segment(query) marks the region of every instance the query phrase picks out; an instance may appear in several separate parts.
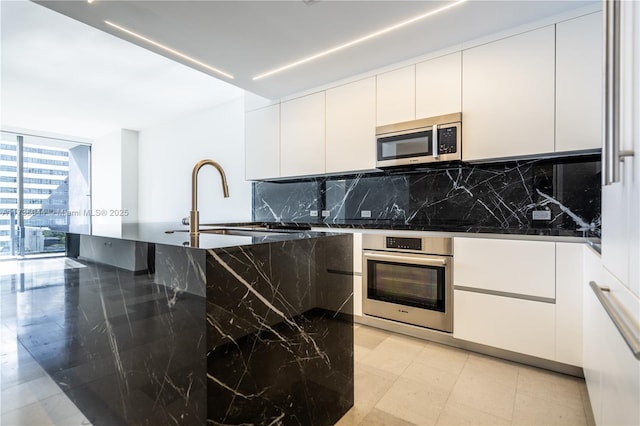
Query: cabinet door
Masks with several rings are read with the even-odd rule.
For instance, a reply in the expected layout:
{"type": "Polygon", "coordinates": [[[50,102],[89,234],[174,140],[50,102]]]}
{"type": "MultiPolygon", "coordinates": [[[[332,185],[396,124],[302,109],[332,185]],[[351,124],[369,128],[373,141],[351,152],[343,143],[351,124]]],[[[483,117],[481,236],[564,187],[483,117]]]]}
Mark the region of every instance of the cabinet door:
{"type": "Polygon", "coordinates": [[[416,65],[416,119],[448,114],[461,111],[462,72],[461,51],[426,61],[416,65]]]}
{"type": "Polygon", "coordinates": [[[555,243],[551,242],[490,239],[480,238],[454,238],[454,286],[459,286],[508,294],[515,294],[555,300],[555,243]]]}
{"type": "Polygon", "coordinates": [[[582,338],[583,316],[583,299],[582,295],[583,285],[583,244],[577,243],[556,243],[556,334],[556,361],[576,366],[582,366],[583,343],[582,338]]]}
{"type": "Polygon", "coordinates": [[[631,328],[636,328],[640,317],[640,299],[612,275],[601,266],[600,260],[596,254],[585,249],[584,309],[584,370],[589,396],[597,424],[612,425],[640,425],[640,363],[634,356],[601,303],[588,285],[589,281],[595,281],[599,286],[610,288],[604,297],[610,300],[631,328]]]}
{"type": "Polygon", "coordinates": [[[602,13],[598,12],[557,24],[556,33],[556,152],[599,148],[601,144],[602,130],[602,13]]]}
{"type": "Polygon", "coordinates": [[[375,169],[375,129],[376,125],[375,98],[375,77],[369,78],[335,88],[326,91],[326,173],[345,172],[375,169]]]}
{"type": "Polygon", "coordinates": [[[280,176],[280,104],[245,113],[245,178],[248,180],[255,180],[273,178],[280,176]]]}
{"type": "Polygon", "coordinates": [[[281,103],[281,176],[286,177],[320,174],[325,172],[325,92],[319,92],[289,101],[281,103]]]}
{"type": "Polygon", "coordinates": [[[378,75],[377,76],[377,97],[376,101],[377,109],[377,126],[412,120],[415,119],[415,67],[414,65],[378,75]]]}
{"type": "Polygon", "coordinates": [[[554,327],[555,321],[553,304],[471,292],[454,290],[454,337],[465,340],[552,360],[554,359],[555,337],[554,327]]]}
{"type": "Polygon", "coordinates": [[[624,158],[621,164],[621,177],[620,182],[602,187],[602,260],[605,268],[617,278],[636,295],[640,297],[640,123],[637,116],[640,109],[640,53],[638,52],[637,35],[640,30],[640,2],[620,2],[621,12],[621,45],[620,112],[621,121],[619,130],[621,142],[621,150],[633,151],[636,155],[624,158]]]}
{"type": "Polygon", "coordinates": [[[549,26],[463,51],[463,89],[462,94],[463,160],[474,160],[554,152],[554,116],[555,48],[555,26],[549,26]]]}

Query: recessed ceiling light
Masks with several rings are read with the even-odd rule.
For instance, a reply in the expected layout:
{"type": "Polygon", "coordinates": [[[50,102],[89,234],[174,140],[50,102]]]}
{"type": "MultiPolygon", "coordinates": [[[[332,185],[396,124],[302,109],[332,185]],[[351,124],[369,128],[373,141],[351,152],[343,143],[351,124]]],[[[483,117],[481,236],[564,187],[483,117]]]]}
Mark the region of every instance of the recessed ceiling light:
{"type": "Polygon", "coordinates": [[[190,62],[198,65],[230,79],[234,79],[235,78],[231,75],[207,64],[178,51],[130,30],[106,20],[104,22],[108,25],[113,27],[121,31],[137,38],[166,51],[172,54],[184,59],[190,62]]]}
{"type": "Polygon", "coordinates": [[[94,0],[88,0],[86,1],[90,4],[94,2],[94,0]]]}
{"type": "Polygon", "coordinates": [[[439,8],[425,13],[404,21],[390,26],[348,42],[334,47],[291,63],[285,65],[253,77],[253,81],[258,80],[311,61],[347,48],[393,31],[413,23],[427,18],[431,16],[463,3],[468,0],[458,0],[439,8]]]}

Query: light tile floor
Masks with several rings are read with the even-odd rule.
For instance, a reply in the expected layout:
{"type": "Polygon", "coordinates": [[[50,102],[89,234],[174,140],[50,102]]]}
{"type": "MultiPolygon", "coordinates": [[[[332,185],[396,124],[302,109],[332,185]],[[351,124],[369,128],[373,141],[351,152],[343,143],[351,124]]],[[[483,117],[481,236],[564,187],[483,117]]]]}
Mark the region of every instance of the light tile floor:
{"type": "Polygon", "coordinates": [[[490,357],[361,325],[356,325],[355,338],[355,406],[339,421],[338,426],[355,425],[594,425],[593,418],[584,380],[490,357]]]}
{"type": "MultiPolygon", "coordinates": [[[[8,304],[0,304],[0,358],[0,426],[74,426],[91,424],[33,358],[16,337],[16,305],[11,310],[8,304]]],[[[24,261],[19,260],[4,261],[0,262],[0,298],[7,297],[13,291],[11,280],[1,278],[17,274],[28,274],[45,271],[54,271],[67,268],[85,267],[72,260],[59,257],[24,261]]],[[[26,291],[25,298],[30,294],[26,291]]]]}

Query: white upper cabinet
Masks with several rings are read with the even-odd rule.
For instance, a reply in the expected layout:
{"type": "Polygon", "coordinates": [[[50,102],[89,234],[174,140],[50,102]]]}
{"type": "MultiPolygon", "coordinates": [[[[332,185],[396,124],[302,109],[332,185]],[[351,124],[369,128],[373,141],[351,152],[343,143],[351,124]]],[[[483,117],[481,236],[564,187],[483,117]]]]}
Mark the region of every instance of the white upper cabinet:
{"type": "Polygon", "coordinates": [[[555,26],[552,25],[463,51],[462,91],[463,161],[528,155],[554,152],[555,26]]]}
{"type": "Polygon", "coordinates": [[[602,131],[602,13],[598,12],[557,24],[556,47],[556,152],[601,148],[602,131]]]}
{"type": "Polygon", "coordinates": [[[411,120],[415,119],[415,66],[413,65],[382,74],[377,75],[377,100],[376,98],[377,122],[378,126],[411,120]]]}
{"type": "Polygon", "coordinates": [[[376,116],[375,104],[376,92],[376,84],[375,77],[365,79],[327,90],[326,95],[326,173],[332,173],[365,170],[375,169],[375,138],[376,116]]]}
{"type": "Polygon", "coordinates": [[[325,173],[325,91],[312,94],[281,103],[281,144],[280,155],[282,176],[301,176],[325,173]]]}
{"type": "Polygon", "coordinates": [[[461,111],[462,69],[462,52],[457,52],[452,54],[425,61],[417,64],[415,75],[416,80],[415,115],[416,119],[432,117],[461,111]]]}
{"type": "Polygon", "coordinates": [[[263,179],[276,178],[280,176],[280,105],[278,104],[245,113],[245,178],[248,180],[259,180],[263,179]]]}

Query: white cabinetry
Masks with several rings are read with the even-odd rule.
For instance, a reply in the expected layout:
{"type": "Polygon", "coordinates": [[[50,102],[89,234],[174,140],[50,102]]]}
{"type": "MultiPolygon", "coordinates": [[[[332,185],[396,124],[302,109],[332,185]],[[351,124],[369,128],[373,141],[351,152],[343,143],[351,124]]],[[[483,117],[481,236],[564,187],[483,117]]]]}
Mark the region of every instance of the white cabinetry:
{"type": "Polygon", "coordinates": [[[326,172],[330,173],[354,171],[375,169],[375,141],[376,111],[375,107],[376,91],[375,77],[365,79],[327,90],[326,95],[326,172]]]}
{"type": "MultiPolygon", "coordinates": [[[[637,117],[640,106],[640,54],[637,47],[637,35],[640,30],[640,2],[604,2],[605,8],[615,4],[620,7],[621,24],[611,29],[619,32],[621,44],[619,85],[620,89],[620,101],[615,107],[620,117],[618,130],[620,137],[620,147],[612,147],[605,143],[608,153],[617,148],[622,151],[633,151],[635,156],[622,159],[619,182],[603,186],[602,193],[602,249],[601,264],[597,255],[589,250],[585,253],[584,324],[584,370],[596,424],[608,425],[615,424],[640,425],[640,361],[633,355],[604,306],[587,283],[592,280],[600,287],[606,287],[610,290],[602,293],[602,299],[610,303],[609,311],[618,313],[631,331],[631,341],[637,341],[640,330],[640,183],[637,175],[640,170],[640,121],[637,117]]],[[[612,166],[606,160],[611,155],[603,155],[603,175],[608,176],[612,166]]]]}
{"type": "Polygon", "coordinates": [[[548,359],[554,359],[554,308],[553,304],[465,291],[454,290],[454,337],[504,349],[548,359]]]}
{"type": "Polygon", "coordinates": [[[415,66],[413,65],[393,71],[377,75],[377,97],[376,101],[377,121],[378,126],[411,120],[415,119],[415,66]]]}
{"type": "Polygon", "coordinates": [[[281,137],[280,142],[281,176],[296,176],[318,174],[325,173],[325,91],[312,94],[281,103],[281,137]]]}
{"type": "Polygon", "coordinates": [[[479,238],[454,238],[454,337],[461,339],[548,359],[555,359],[555,243],[549,242],[483,239],[479,238]]]}
{"type": "Polygon", "coordinates": [[[415,86],[416,93],[415,100],[415,119],[425,118],[453,113],[461,111],[462,71],[462,52],[450,54],[416,64],[415,77],[416,81],[415,86]]]}
{"type": "Polygon", "coordinates": [[[555,243],[551,242],[491,239],[479,238],[455,238],[454,245],[455,285],[464,287],[505,293],[531,296],[551,299],[555,299],[555,243]]]}
{"type": "Polygon", "coordinates": [[[475,238],[454,238],[454,337],[517,352],[577,366],[582,366],[582,323],[583,245],[576,243],[557,243],[553,242],[475,238]]]}
{"type": "MultiPolygon", "coordinates": [[[[621,59],[620,98],[619,111],[621,119],[619,131],[622,151],[633,151],[635,156],[624,158],[621,163],[621,178],[619,182],[602,187],[602,261],[605,268],[640,298],[640,124],[638,116],[640,109],[640,55],[638,51],[637,36],[640,29],[640,2],[620,2],[622,13],[621,40],[622,48],[621,59]]],[[[607,166],[603,155],[603,174],[606,174],[607,166]]]]}
{"type": "Polygon", "coordinates": [[[245,178],[248,180],[256,180],[272,178],[276,178],[280,176],[280,105],[276,104],[265,108],[247,112],[245,115],[245,178]]]}
{"type": "Polygon", "coordinates": [[[555,39],[555,26],[552,25],[463,51],[463,81],[462,102],[463,124],[463,160],[474,160],[529,155],[554,151],[554,127],[555,39]]]}
{"type": "Polygon", "coordinates": [[[583,254],[584,244],[572,243],[556,243],[556,260],[555,264],[556,272],[556,300],[555,327],[556,353],[555,360],[566,364],[578,366],[582,366],[582,352],[583,342],[582,338],[583,320],[582,302],[583,282],[583,254]]]}
{"type": "Polygon", "coordinates": [[[635,317],[635,327],[640,316],[640,305],[637,298],[618,280],[602,267],[598,255],[585,247],[584,307],[584,328],[583,365],[589,396],[595,419],[597,425],[640,425],[640,361],[635,358],[593,291],[588,285],[589,281],[595,281],[599,286],[611,289],[606,296],[627,314],[635,317]]]}
{"type": "Polygon", "coordinates": [[[559,152],[589,149],[596,149],[601,146],[602,126],[602,13],[594,13],[557,24],[556,35],[556,141],[555,150],[559,152]]]}

